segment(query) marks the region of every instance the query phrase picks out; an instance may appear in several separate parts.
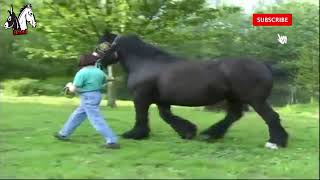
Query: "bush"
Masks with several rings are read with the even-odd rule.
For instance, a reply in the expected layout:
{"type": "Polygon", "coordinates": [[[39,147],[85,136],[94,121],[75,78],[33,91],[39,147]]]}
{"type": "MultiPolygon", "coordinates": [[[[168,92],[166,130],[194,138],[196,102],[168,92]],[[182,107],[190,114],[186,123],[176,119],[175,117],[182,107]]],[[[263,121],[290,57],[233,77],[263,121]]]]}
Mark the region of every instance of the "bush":
{"type": "Polygon", "coordinates": [[[14,80],[10,80],[4,81],[2,85],[3,89],[3,93],[6,95],[17,96],[40,95],[49,95],[54,96],[63,95],[62,91],[64,86],[71,79],[63,78],[52,78],[44,80],[40,80],[27,78],[21,78],[23,79],[14,80]]]}

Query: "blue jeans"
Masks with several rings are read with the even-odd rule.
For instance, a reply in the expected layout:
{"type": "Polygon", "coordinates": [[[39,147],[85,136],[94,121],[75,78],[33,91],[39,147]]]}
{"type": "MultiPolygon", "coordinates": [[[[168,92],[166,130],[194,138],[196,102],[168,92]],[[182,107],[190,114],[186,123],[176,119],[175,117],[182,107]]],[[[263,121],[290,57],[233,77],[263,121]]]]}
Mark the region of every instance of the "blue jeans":
{"type": "Polygon", "coordinates": [[[102,95],[100,91],[92,91],[90,92],[85,92],[80,94],[81,99],[81,103],[79,107],[72,113],[68,120],[64,125],[64,126],[59,132],[59,134],[66,137],[70,136],[77,127],[88,117],[89,120],[92,126],[101,134],[105,137],[107,143],[117,143],[117,137],[113,132],[104,119],[101,113],[100,112],[99,105],[102,99],[102,95]]]}

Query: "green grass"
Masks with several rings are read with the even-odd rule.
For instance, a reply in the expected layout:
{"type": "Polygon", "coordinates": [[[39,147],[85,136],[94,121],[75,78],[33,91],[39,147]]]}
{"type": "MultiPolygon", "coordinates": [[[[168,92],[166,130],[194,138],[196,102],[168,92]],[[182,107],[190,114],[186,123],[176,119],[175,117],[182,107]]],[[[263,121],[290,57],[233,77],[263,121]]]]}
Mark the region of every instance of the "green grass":
{"type": "MultiPolygon", "coordinates": [[[[150,108],[150,114],[152,133],[149,139],[140,141],[128,140],[120,138],[120,142],[123,147],[119,150],[109,150],[101,148],[104,142],[103,138],[93,129],[87,121],[79,127],[73,135],[71,142],[60,142],[51,137],[54,132],[58,131],[76,106],[78,102],[77,98],[70,99],[59,97],[1,97],[0,114],[0,178],[150,178],[284,178],[318,178],[319,158],[319,126],[318,105],[298,105],[277,109],[283,120],[283,124],[290,134],[289,147],[276,151],[263,148],[268,136],[267,128],[262,119],[253,112],[246,113],[242,120],[235,124],[223,140],[213,143],[208,143],[195,140],[182,140],[166,123],[161,120],[155,107],[150,108]]],[[[131,102],[119,102],[120,106],[116,109],[107,108],[104,100],[102,110],[112,128],[119,134],[131,128],[134,122],[134,110],[131,102]]],[[[200,131],[206,128],[223,117],[223,113],[204,112],[197,108],[181,108],[175,107],[173,111],[197,124],[200,131]]]]}

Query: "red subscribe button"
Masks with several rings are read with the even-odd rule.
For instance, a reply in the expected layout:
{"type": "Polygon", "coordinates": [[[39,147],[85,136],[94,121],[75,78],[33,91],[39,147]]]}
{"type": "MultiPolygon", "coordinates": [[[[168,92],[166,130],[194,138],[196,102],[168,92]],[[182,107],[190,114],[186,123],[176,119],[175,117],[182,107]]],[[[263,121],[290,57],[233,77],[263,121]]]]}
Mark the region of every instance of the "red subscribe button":
{"type": "Polygon", "coordinates": [[[292,14],[253,14],[253,17],[252,22],[254,26],[292,26],[292,14]]]}

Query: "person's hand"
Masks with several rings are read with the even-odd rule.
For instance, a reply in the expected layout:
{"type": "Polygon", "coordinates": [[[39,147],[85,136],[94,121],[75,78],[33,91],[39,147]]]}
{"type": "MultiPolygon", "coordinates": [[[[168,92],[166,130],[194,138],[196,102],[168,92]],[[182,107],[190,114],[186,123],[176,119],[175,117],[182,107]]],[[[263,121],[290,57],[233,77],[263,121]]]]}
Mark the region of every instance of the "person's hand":
{"type": "Polygon", "coordinates": [[[68,82],[65,87],[69,88],[70,90],[71,86],[73,86],[73,83],[72,82],[68,82]]]}
{"type": "Polygon", "coordinates": [[[68,82],[65,87],[67,87],[70,92],[75,92],[76,91],[76,87],[74,86],[72,82],[68,82]]]}
{"type": "Polygon", "coordinates": [[[108,81],[115,81],[115,78],[114,77],[110,77],[109,76],[108,81]]]}

